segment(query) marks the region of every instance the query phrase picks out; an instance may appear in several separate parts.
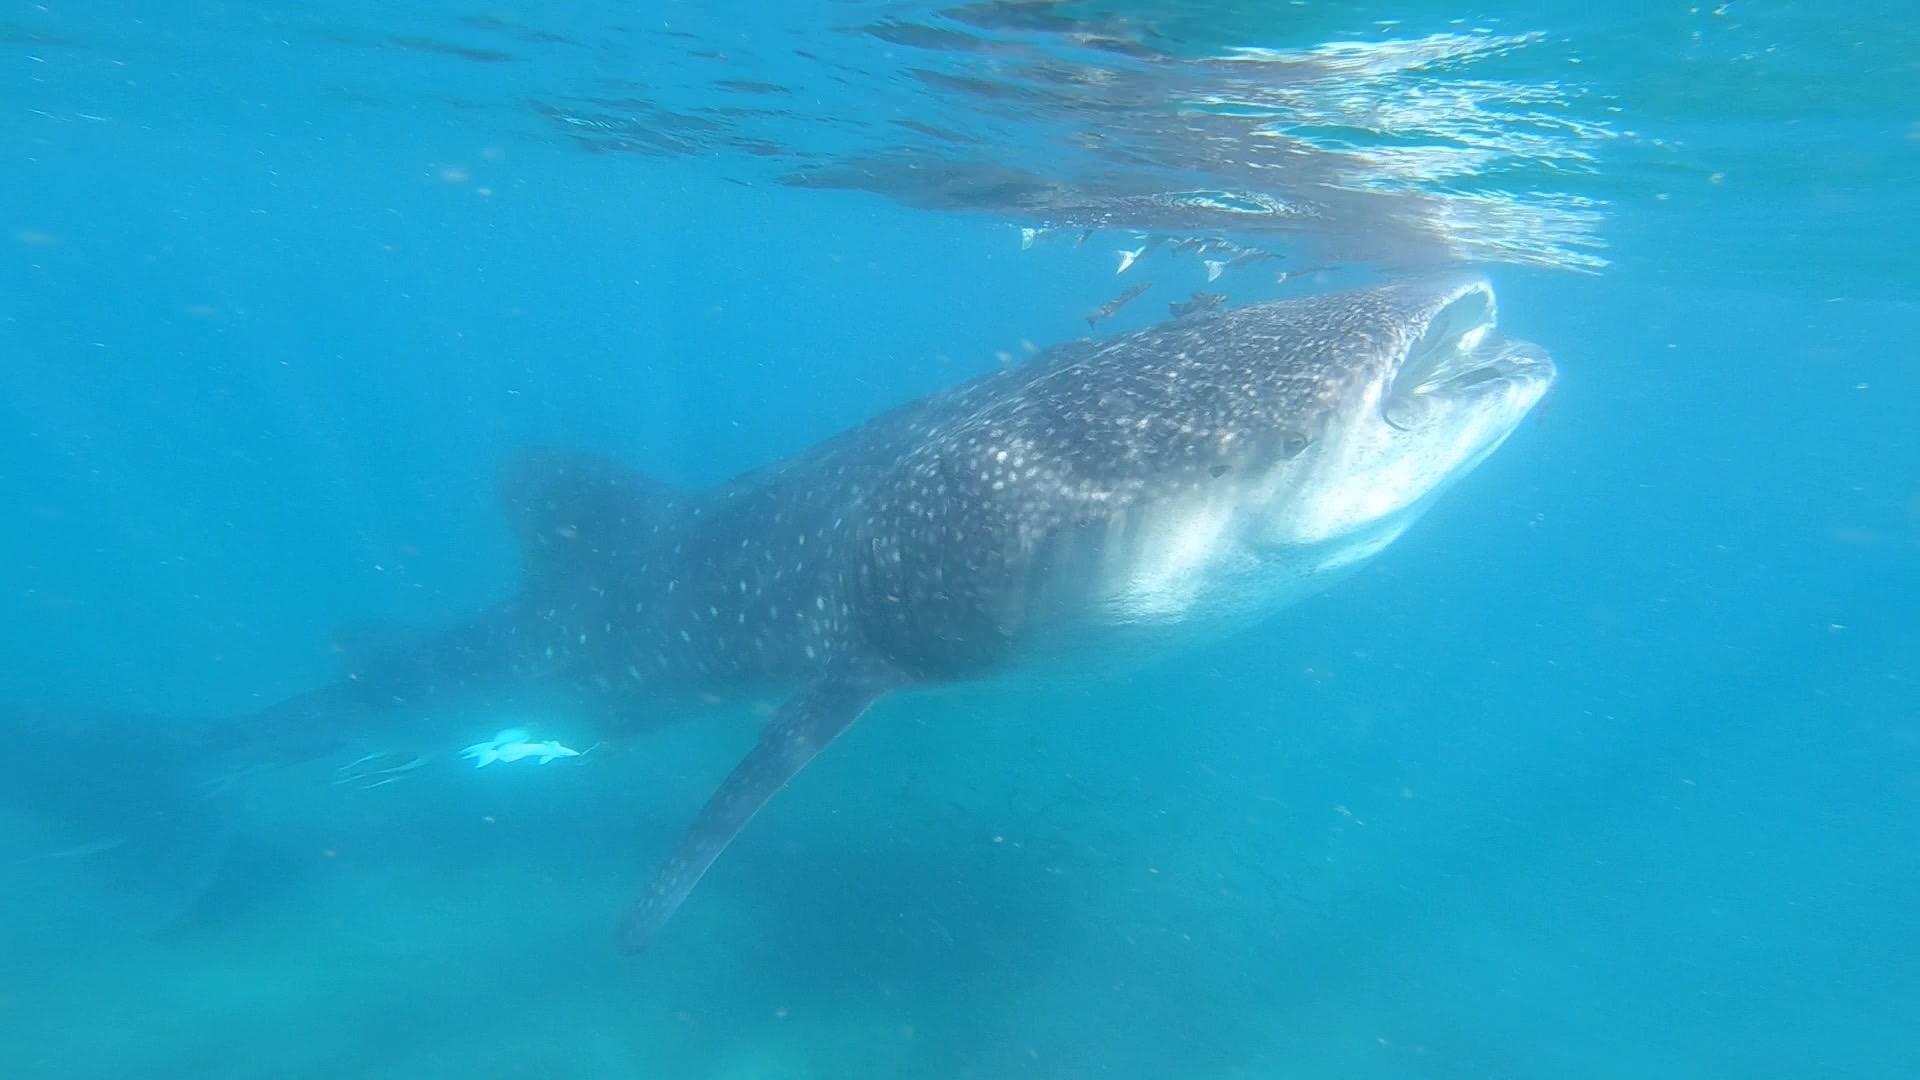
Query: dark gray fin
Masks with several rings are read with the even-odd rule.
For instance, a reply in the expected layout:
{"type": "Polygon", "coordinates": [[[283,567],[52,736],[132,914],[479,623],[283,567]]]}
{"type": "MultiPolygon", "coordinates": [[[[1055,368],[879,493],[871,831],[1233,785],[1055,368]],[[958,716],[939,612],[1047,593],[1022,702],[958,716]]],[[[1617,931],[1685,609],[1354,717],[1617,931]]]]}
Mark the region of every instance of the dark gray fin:
{"type": "Polygon", "coordinates": [[[683,494],[612,460],[569,450],[530,447],[504,455],[498,470],[499,499],[522,550],[523,580],[519,596],[493,609],[455,620],[418,623],[373,621],[350,624],[335,631],[332,643],[367,704],[388,706],[436,695],[477,692],[505,681],[529,682],[538,676],[538,658],[552,642],[527,635],[527,610],[554,610],[604,585],[620,573],[619,559],[661,539],[654,529],[671,516],[683,494]]]}
{"type": "Polygon", "coordinates": [[[830,675],[782,704],[766,724],[756,745],[718,788],[638,900],[627,910],[617,931],[622,947],[634,952],[646,948],[674,914],[715,861],[760,809],[806,765],[850,726],[896,681],[875,673],[830,675]]]}
{"type": "Polygon", "coordinates": [[[670,517],[684,493],[612,460],[576,451],[534,447],[507,454],[499,468],[498,486],[503,508],[521,544],[526,591],[536,594],[548,587],[598,580],[609,563],[655,538],[654,527],[670,517]]]}
{"type": "Polygon", "coordinates": [[[0,902],[11,901],[15,890],[58,892],[78,879],[89,883],[95,896],[113,898],[124,930],[155,930],[177,923],[197,906],[214,881],[241,810],[219,761],[223,729],[218,722],[40,706],[0,709],[0,736],[31,749],[28,766],[11,768],[0,791],[0,814],[10,825],[0,837],[0,902]]]}

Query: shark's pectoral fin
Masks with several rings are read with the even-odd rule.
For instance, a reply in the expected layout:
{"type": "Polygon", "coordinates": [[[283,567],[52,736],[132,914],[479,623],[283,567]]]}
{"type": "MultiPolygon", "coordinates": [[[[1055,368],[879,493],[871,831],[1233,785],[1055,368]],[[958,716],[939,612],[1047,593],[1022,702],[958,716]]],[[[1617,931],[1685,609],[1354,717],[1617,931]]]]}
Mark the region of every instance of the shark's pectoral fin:
{"type": "Polygon", "coordinates": [[[622,946],[635,951],[647,947],[720,855],[762,806],[811,760],[858,719],[881,696],[896,684],[892,678],[873,672],[831,674],[781,705],[767,722],[756,745],[714,793],[641,896],[626,912],[618,931],[622,946]]]}

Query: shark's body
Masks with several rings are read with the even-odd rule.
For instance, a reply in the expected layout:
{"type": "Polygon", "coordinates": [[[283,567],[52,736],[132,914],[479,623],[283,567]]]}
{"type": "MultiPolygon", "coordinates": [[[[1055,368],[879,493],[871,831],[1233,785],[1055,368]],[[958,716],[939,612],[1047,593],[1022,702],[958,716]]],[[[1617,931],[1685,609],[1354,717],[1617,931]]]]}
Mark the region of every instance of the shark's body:
{"type": "Polygon", "coordinates": [[[1493,293],[1476,278],[1391,285],[1201,315],[1108,339],[1073,343],[898,409],[789,459],[706,492],[675,491],[610,462],[566,451],[526,451],[505,464],[501,493],[526,551],[523,588],[500,607],[368,660],[349,679],[230,726],[235,765],[260,766],[331,751],[364,734],[370,711],[500,687],[546,690],[617,713],[622,702],[673,696],[783,694],[756,747],[721,786],[623,921],[622,940],[636,948],[650,941],[745,822],[808,761],[890,690],[984,678],[1024,666],[1099,665],[1236,630],[1313,591],[1391,542],[1447,484],[1490,454],[1552,383],[1553,367],[1539,349],[1493,336],[1493,293]]]}

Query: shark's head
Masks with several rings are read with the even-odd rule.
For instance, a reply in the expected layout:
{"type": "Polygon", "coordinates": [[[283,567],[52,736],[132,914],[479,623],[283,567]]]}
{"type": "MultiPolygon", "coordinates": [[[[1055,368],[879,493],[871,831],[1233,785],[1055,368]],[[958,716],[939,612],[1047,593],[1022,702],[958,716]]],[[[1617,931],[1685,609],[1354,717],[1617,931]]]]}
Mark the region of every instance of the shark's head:
{"type": "Polygon", "coordinates": [[[1451,277],[1398,283],[1242,308],[1167,343],[1172,356],[1153,368],[1155,378],[1167,372],[1183,427],[1199,432],[1215,460],[1199,485],[1162,485],[1164,496],[1138,508],[1122,535],[1111,536],[1105,575],[1110,614],[1125,623],[1185,622],[1223,615],[1259,616],[1317,589],[1391,543],[1452,483],[1488,457],[1543,397],[1556,375],[1544,349],[1496,334],[1494,291],[1478,277],[1451,277]]]}
{"type": "Polygon", "coordinates": [[[1324,549],[1329,560],[1361,559],[1397,536],[1445,488],[1488,457],[1513,431],[1553,384],[1556,370],[1544,349],[1497,334],[1495,293],[1482,278],[1453,278],[1392,285],[1304,300],[1286,315],[1296,335],[1290,343],[1251,358],[1268,376],[1256,385],[1273,396],[1267,413],[1284,429],[1305,436],[1297,454],[1284,453],[1251,470],[1241,496],[1260,505],[1256,543],[1275,548],[1324,549]]]}

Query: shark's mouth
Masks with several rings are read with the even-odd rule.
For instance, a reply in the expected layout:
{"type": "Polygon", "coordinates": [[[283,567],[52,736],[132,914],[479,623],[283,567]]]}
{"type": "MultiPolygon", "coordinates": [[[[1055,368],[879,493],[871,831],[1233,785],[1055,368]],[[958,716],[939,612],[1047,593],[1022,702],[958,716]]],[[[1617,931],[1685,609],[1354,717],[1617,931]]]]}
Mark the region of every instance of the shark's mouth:
{"type": "Polygon", "coordinates": [[[1398,371],[1381,399],[1381,415],[1387,424],[1402,431],[1418,428],[1432,413],[1432,407],[1440,402],[1457,400],[1509,381],[1550,377],[1551,366],[1544,353],[1534,347],[1496,334],[1497,308],[1491,288],[1482,281],[1464,285],[1445,300],[1404,355],[1398,371]]]}

